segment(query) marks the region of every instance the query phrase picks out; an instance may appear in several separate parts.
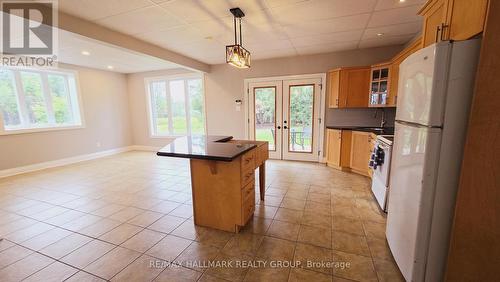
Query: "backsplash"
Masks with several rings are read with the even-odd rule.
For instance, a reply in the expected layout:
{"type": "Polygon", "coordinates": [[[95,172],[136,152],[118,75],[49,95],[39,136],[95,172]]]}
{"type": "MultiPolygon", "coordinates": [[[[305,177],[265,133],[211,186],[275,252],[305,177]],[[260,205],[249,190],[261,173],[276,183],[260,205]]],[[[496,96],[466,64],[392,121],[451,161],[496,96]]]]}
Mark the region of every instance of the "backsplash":
{"type": "Polygon", "coordinates": [[[329,107],[326,111],[325,122],[326,126],[357,126],[376,127],[380,126],[382,115],[382,111],[386,112],[385,113],[386,127],[393,127],[394,125],[396,109],[394,108],[366,109],[329,109],[329,107]]]}

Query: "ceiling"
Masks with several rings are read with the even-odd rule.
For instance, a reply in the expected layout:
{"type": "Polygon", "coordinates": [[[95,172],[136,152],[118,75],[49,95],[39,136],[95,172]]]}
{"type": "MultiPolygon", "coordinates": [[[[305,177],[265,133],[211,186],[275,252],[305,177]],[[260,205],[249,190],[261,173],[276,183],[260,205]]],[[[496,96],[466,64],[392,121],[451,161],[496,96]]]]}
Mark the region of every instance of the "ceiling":
{"type": "Polygon", "coordinates": [[[252,52],[252,59],[257,59],[312,54],[402,44],[412,39],[421,29],[421,18],[416,15],[425,0],[328,0],[126,0],[59,0],[59,9],[67,13],[127,34],[209,64],[225,63],[224,46],[234,42],[232,17],[228,10],[233,7],[239,7],[247,14],[243,19],[243,46],[252,52]]]}
{"type": "Polygon", "coordinates": [[[123,48],[102,42],[60,29],[58,35],[59,39],[58,54],[58,61],[65,63],[112,71],[123,73],[132,73],[159,70],[180,68],[181,66],[158,58],[139,53],[123,48]]]}

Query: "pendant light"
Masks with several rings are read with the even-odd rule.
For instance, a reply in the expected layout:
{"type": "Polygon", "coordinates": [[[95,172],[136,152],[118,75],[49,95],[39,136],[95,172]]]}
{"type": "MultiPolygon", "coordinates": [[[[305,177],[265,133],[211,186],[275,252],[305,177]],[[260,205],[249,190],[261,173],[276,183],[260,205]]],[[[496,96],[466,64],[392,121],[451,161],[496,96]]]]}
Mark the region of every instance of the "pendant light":
{"type": "Polygon", "coordinates": [[[229,10],[234,16],[233,20],[234,24],[234,36],[235,40],[234,45],[230,45],[226,46],[226,63],[227,63],[238,68],[249,68],[250,66],[251,55],[249,51],[243,48],[242,43],[241,22],[241,18],[245,16],[244,12],[239,8],[233,8],[229,10]],[[238,40],[238,34],[237,32],[239,28],[239,43],[238,40]]]}

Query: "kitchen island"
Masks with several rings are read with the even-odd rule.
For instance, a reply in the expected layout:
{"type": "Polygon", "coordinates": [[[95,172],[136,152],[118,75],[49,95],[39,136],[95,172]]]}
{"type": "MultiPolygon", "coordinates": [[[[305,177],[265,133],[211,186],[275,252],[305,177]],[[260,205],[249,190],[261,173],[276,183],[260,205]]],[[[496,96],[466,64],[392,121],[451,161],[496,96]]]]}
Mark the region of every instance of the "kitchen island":
{"type": "Polygon", "coordinates": [[[194,221],[196,225],[232,232],[238,232],[252,217],[255,210],[255,169],[259,167],[259,177],[260,199],[264,201],[265,191],[265,163],[268,158],[268,141],[235,140],[230,136],[187,136],[178,138],[157,152],[157,156],[190,158],[190,163],[194,221]]]}

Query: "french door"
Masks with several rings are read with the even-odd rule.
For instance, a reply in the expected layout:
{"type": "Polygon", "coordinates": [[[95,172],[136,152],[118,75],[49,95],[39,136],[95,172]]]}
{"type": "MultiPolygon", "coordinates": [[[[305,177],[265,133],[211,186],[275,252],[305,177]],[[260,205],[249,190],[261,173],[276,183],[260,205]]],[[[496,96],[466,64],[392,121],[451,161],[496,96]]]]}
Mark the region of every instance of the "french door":
{"type": "Polygon", "coordinates": [[[320,78],[279,80],[260,82],[251,82],[248,87],[249,133],[250,139],[269,142],[269,148],[270,158],[277,159],[311,161],[318,161],[320,124],[321,82],[320,78]]]}

